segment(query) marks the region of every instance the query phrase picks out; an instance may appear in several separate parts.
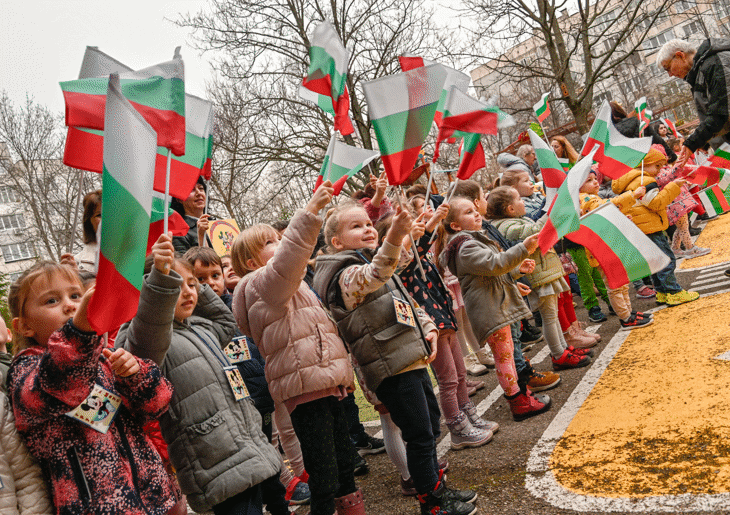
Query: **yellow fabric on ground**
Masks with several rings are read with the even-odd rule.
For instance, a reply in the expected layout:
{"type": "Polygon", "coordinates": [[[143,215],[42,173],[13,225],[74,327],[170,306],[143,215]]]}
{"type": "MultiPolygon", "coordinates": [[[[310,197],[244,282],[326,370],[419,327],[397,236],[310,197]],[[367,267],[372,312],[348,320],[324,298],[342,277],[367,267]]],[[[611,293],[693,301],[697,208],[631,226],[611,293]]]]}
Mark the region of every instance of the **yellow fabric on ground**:
{"type": "Polygon", "coordinates": [[[728,261],[730,261],[730,214],[725,214],[707,223],[705,227],[695,243],[698,246],[712,249],[712,253],[693,259],[685,260],[676,267],[679,269],[684,269],[708,266],[728,261]]]}

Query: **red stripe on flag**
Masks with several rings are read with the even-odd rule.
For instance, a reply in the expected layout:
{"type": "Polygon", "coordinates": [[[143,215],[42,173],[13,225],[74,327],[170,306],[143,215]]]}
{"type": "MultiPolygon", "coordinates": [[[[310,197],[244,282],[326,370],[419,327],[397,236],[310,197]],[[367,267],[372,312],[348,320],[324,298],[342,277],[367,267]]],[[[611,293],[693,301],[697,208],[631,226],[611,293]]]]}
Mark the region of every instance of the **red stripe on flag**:
{"type": "MultiPolygon", "coordinates": [[[[174,210],[172,213],[168,215],[168,231],[172,231],[173,236],[185,236],[188,232],[190,227],[181,215],[174,210]]],[[[151,251],[152,247],[162,233],[164,228],[164,219],[150,224],[146,252],[148,255],[151,251]]]]}
{"type": "MultiPolygon", "coordinates": [[[[182,200],[186,199],[195,186],[198,178],[201,174],[201,170],[182,161],[172,160],[171,164],[170,181],[170,195],[182,200]]],[[[165,192],[166,169],[167,157],[158,153],[156,155],[155,174],[153,188],[156,191],[163,193],[165,192]]]]}
{"type": "Polygon", "coordinates": [[[422,57],[416,57],[400,56],[398,59],[403,72],[416,68],[424,67],[425,65],[422,57]]]}
{"type": "Polygon", "coordinates": [[[313,191],[316,192],[317,190],[324,181],[322,175],[318,175],[313,191]]]}
{"type": "Polygon", "coordinates": [[[601,163],[600,169],[601,173],[608,176],[613,179],[617,179],[629,172],[632,168],[623,163],[605,155],[603,142],[589,137],[584,148],[590,153],[596,144],[599,145],[599,149],[596,151],[593,160],[601,163]]]}
{"type": "Polygon", "coordinates": [[[700,166],[693,173],[686,175],[686,179],[690,182],[700,185],[704,185],[707,180],[707,187],[718,183],[720,177],[718,169],[706,166],[700,166]]]}
{"type": "Polygon", "coordinates": [[[541,124],[551,113],[549,105],[549,103],[548,103],[546,108],[542,115],[538,116],[538,119],[541,124]]]}
{"type": "Polygon", "coordinates": [[[443,118],[439,135],[439,139],[442,140],[452,135],[454,130],[458,130],[475,133],[496,135],[498,132],[498,117],[497,113],[485,111],[473,111],[457,115],[451,115],[443,118]]]}
{"type": "Polygon", "coordinates": [[[475,153],[465,152],[461,163],[457,172],[457,177],[461,180],[467,180],[478,170],[486,166],[485,154],[481,142],[479,142],[474,152],[475,153]]]}
{"type": "Polygon", "coordinates": [[[342,135],[348,135],[354,133],[354,128],[349,118],[349,106],[350,102],[348,89],[346,85],[342,95],[335,101],[332,96],[332,85],[331,78],[328,74],[327,76],[309,80],[305,77],[302,84],[307,89],[332,99],[335,116],[334,128],[339,131],[342,135]]]}
{"type": "Polygon", "coordinates": [[[538,240],[542,255],[546,254],[559,240],[556,229],[552,223],[552,221],[548,218],[545,225],[541,230],[539,234],[538,240]]]}
{"type": "Polygon", "coordinates": [[[717,201],[722,209],[722,214],[730,210],[730,206],[728,203],[723,191],[721,190],[719,186],[714,186],[711,190],[715,195],[717,201]]]}
{"type": "Polygon", "coordinates": [[[398,186],[408,178],[416,162],[420,151],[420,147],[414,147],[389,155],[381,155],[388,179],[389,184],[393,186],[398,186]]]}
{"type": "Polygon", "coordinates": [[[589,250],[599,262],[607,278],[608,287],[612,289],[619,288],[629,283],[629,279],[624,266],[620,259],[599,235],[586,226],[581,225],[579,230],[568,235],[568,239],[585,247],[589,250]]]}
{"type": "Polygon", "coordinates": [[[541,168],[542,177],[544,182],[544,186],[550,188],[560,188],[560,187],[567,176],[565,172],[561,170],[553,168],[546,168],[541,168]]]}
{"type": "Polygon", "coordinates": [[[348,175],[345,175],[339,179],[333,184],[334,190],[334,195],[339,195],[346,182],[349,177],[348,175]]]}
{"type": "Polygon", "coordinates": [[[106,259],[102,253],[100,256],[95,291],[89,303],[88,310],[88,320],[91,326],[97,334],[101,334],[112,331],[118,328],[124,323],[132,319],[136,314],[140,296],[140,292],[117,271],[113,263],[106,259]]]}

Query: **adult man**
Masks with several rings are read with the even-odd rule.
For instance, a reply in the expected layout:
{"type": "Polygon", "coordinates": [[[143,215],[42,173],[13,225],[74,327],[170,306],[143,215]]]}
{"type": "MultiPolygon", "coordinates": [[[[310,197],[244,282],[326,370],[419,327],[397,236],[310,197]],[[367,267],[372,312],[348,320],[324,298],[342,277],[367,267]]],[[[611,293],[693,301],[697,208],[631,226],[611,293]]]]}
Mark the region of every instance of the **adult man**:
{"type": "Polygon", "coordinates": [[[533,178],[537,180],[537,178],[541,175],[540,168],[537,161],[536,157],[536,153],[534,149],[531,145],[525,144],[520,146],[515,156],[523,160],[527,164],[530,169],[531,174],[533,178]]]}
{"type": "Polygon", "coordinates": [[[684,79],[691,86],[701,125],[685,140],[677,162],[680,166],[685,164],[693,152],[709,143],[716,148],[726,141],[730,141],[730,39],[706,39],[696,50],[691,43],[677,39],[673,39],[664,44],[658,53],[656,61],[670,76],[684,79]]]}

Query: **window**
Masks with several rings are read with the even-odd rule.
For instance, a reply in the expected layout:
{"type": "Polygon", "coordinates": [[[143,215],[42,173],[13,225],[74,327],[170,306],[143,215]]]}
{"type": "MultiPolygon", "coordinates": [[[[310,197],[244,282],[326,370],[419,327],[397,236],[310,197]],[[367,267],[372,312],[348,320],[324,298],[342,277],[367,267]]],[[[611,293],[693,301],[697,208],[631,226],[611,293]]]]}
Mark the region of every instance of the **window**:
{"type": "Polygon", "coordinates": [[[596,33],[603,31],[606,28],[615,20],[619,17],[620,9],[616,9],[597,17],[594,22],[593,28],[596,33]]]}
{"type": "Polygon", "coordinates": [[[6,263],[35,257],[35,252],[31,242],[24,242],[16,244],[0,245],[0,250],[6,263]]]}
{"type": "Polygon", "coordinates": [[[18,196],[14,188],[10,186],[2,186],[0,189],[0,203],[18,202],[19,200],[18,196]]]}
{"type": "Polygon", "coordinates": [[[730,4],[725,0],[715,0],[715,9],[717,13],[718,19],[730,16],[730,4]]]}
{"type": "Polygon", "coordinates": [[[678,0],[674,5],[677,13],[681,13],[686,11],[696,6],[695,0],[678,0]]]}
{"type": "Polygon", "coordinates": [[[682,28],[684,31],[686,39],[695,35],[699,35],[705,38],[703,28],[701,24],[697,21],[693,21],[685,25],[682,28]]]}
{"type": "Polygon", "coordinates": [[[23,216],[19,214],[12,214],[8,215],[4,215],[0,216],[0,230],[6,230],[20,229],[25,228],[25,221],[23,216]]]}
{"type": "Polygon", "coordinates": [[[659,49],[663,44],[674,38],[673,30],[670,29],[644,41],[643,45],[643,49],[647,51],[655,51],[659,49]]]}
{"type": "Polygon", "coordinates": [[[612,99],[612,94],[610,90],[609,90],[602,93],[594,95],[593,103],[597,106],[601,106],[603,104],[604,100],[610,102],[612,99]]]}

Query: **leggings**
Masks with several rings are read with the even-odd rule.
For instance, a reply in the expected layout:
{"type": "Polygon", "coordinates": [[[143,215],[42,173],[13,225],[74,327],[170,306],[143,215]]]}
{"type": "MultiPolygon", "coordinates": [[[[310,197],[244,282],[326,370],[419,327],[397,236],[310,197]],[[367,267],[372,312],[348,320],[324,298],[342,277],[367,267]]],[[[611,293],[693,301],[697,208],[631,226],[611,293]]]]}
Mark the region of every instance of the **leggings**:
{"type": "Polygon", "coordinates": [[[675,222],[676,229],[672,238],[672,246],[671,244],[672,251],[676,251],[680,250],[680,245],[684,245],[685,250],[689,250],[694,246],[689,231],[689,222],[687,214],[685,214],[678,218],[675,222]]]}
{"type": "Polygon", "coordinates": [[[491,334],[487,339],[487,343],[492,351],[495,361],[495,367],[498,381],[506,395],[510,396],[519,393],[519,388],[517,381],[517,375],[514,358],[514,344],[512,338],[510,325],[508,325],[491,334]]]}
{"type": "Polygon", "coordinates": [[[447,330],[440,333],[438,337],[436,358],[433,362],[433,366],[439,385],[439,393],[441,408],[447,421],[453,419],[458,416],[460,412],[459,407],[469,402],[468,392],[466,382],[466,371],[463,357],[455,331],[447,330]]]}
{"type": "Polygon", "coordinates": [[[558,318],[558,293],[544,296],[538,298],[538,309],[541,315],[543,323],[543,333],[549,347],[552,357],[559,358],[564,352],[567,347],[560,325],[558,318]]]}
{"type": "Polygon", "coordinates": [[[579,248],[572,248],[568,249],[578,269],[578,279],[580,287],[581,295],[585,309],[589,310],[593,307],[598,306],[598,300],[595,293],[594,288],[598,289],[600,296],[608,303],[608,297],[605,285],[598,271],[589,264],[584,247],[579,248]]]}
{"type": "Polygon", "coordinates": [[[559,321],[562,331],[565,332],[577,319],[572,299],[572,293],[569,291],[561,293],[558,297],[558,313],[559,321]]]}

